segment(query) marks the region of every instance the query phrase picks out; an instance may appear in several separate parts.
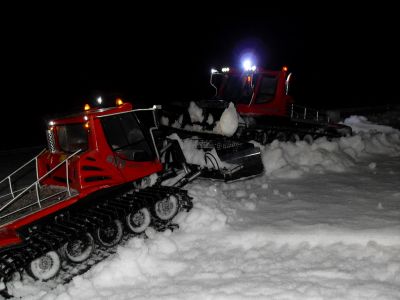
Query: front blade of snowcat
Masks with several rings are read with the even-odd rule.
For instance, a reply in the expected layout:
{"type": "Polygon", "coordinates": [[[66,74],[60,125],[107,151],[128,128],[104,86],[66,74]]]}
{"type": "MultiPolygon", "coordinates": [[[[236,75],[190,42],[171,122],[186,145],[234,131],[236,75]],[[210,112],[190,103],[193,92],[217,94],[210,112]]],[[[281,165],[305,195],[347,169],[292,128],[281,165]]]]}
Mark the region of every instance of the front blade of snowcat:
{"type": "Polygon", "coordinates": [[[202,173],[202,177],[229,182],[240,180],[256,176],[262,174],[264,171],[260,149],[252,144],[228,139],[222,139],[209,141],[215,149],[219,158],[224,164],[224,166],[217,166],[217,168],[205,168],[202,173]]]}
{"type": "MultiPolygon", "coordinates": [[[[261,150],[251,143],[241,141],[233,137],[228,137],[212,133],[204,132],[195,132],[183,129],[163,126],[159,131],[159,137],[168,137],[175,134],[182,140],[192,140],[197,146],[197,150],[203,150],[205,154],[204,160],[206,167],[201,164],[186,160],[181,148],[177,142],[174,143],[170,141],[171,144],[175,144],[175,147],[171,147],[170,152],[166,157],[172,157],[172,161],[179,164],[190,164],[201,168],[201,173],[200,177],[202,177],[229,182],[256,176],[262,174],[264,170],[261,155],[261,150]]],[[[160,150],[163,147],[159,146],[160,150]]]]}

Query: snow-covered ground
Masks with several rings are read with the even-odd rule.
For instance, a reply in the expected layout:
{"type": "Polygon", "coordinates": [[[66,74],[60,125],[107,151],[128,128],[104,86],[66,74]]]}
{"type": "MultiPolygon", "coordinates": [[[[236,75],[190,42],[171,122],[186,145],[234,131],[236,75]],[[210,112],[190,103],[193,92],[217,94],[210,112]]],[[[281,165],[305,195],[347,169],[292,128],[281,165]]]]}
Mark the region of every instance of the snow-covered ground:
{"type": "Polygon", "coordinates": [[[345,121],[355,129],[357,135],[330,142],[322,138],[310,145],[301,141],[295,144],[275,142],[262,148],[266,172],[264,176],[229,184],[198,179],[187,187],[194,200],[194,208],[188,213],[181,213],[175,218],[181,229],[173,232],[158,233],[148,230],[148,239],[133,238],[125,245],[119,247],[117,253],[66,285],[55,286],[54,282],[34,282],[28,277],[9,285],[10,291],[16,296],[26,299],[226,299],[400,299],[400,132],[391,128],[377,126],[360,117],[353,117],[345,121]]]}

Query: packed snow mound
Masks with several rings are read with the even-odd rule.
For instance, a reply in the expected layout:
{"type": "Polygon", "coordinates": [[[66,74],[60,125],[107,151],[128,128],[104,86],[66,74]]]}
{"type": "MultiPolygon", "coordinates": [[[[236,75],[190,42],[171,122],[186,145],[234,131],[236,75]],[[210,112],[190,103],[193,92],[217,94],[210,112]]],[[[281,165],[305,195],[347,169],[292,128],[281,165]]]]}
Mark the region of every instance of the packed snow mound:
{"type": "Polygon", "coordinates": [[[222,211],[224,210],[221,202],[224,200],[224,195],[219,191],[215,185],[211,185],[206,188],[199,185],[193,184],[189,195],[193,197],[194,207],[188,214],[179,214],[175,220],[183,231],[189,233],[204,233],[223,230],[227,228],[228,215],[222,211]]]}
{"type": "Polygon", "coordinates": [[[293,178],[297,178],[306,172],[311,172],[322,173],[326,171],[330,171],[343,172],[353,164],[351,157],[345,153],[341,151],[338,144],[329,142],[324,138],[316,140],[311,146],[308,142],[301,141],[294,143],[288,143],[280,142],[276,140],[269,145],[265,146],[263,150],[262,158],[264,165],[266,174],[276,177],[293,178]]]}
{"type": "Polygon", "coordinates": [[[297,141],[296,143],[273,141],[270,145],[262,146],[262,158],[264,165],[266,174],[273,177],[284,178],[297,178],[308,172],[317,173],[323,173],[327,171],[340,172],[344,172],[354,165],[355,161],[372,154],[379,154],[393,156],[400,156],[400,132],[391,130],[391,132],[385,133],[375,131],[361,132],[356,135],[349,137],[343,137],[337,140],[329,141],[324,137],[316,140],[313,144],[309,144],[304,141],[297,141]]]}
{"type": "Polygon", "coordinates": [[[353,132],[370,132],[370,131],[386,133],[397,132],[395,131],[400,132],[398,130],[393,128],[389,126],[375,124],[369,121],[368,120],[365,116],[360,116],[354,115],[349,117],[344,120],[344,124],[352,127],[353,132]]]}
{"type": "Polygon", "coordinates": [[[220,119],[216,124],[213,130],[216,133],[221,134],[227,136],[232,136],[236,131],[238,127],[238,125],[239,119],[238,114],[234,105],[231,101],[229,105],[222,114],[220,119]]]}
{"type": "Polygon", "coordinates": [[[191,122],[200,122],[200,123],[204,121],[203,109],[198,106],[197,105],[194,101],[191,101],[189,106],[188,111],[190,116],[191,122]]]}
{"type": "MultiPolygon", "coordinates": [[[[280,191],[265,184],[267,176],[249,181],[237,182],[232,184],[212,183],[206,180],[199,180],[188,186],[189,192],[194,199],[195,208],[188,213],[180,213],[174,221],[180,225],[180,230],[148,233],[149,239],[134,238],[118,248],[116,254],[101,262],[83,275],[76,276],[69,284],[51,288],[44,283],[36,282],[25,278],[23,282],[15,282],[10,285],[10,292],[25,299],[61,300],[150,299],[297,299],[398,299],[400,280],[400,238],[398,234],[400,229],[398,201],[386,201],[382,209],[375,209],[364,193],[365,189],[356,192],[348,199],[344,199],[341,191],[347,184],[330,179],[325,182],[331,187],[336,186],[337,197],[330,197],[326,203],[322,193],[302,193],[300,188],[315,188],[300,179],[299,185],[289,184],[293,194],[286,191],[282,185],[280,191]],[[249,211],[241,204],[244,200],[253,202],[257,209],[249,211]],[[233,210],[237,215],[230,225],[226,220],[233,210]],[[385,213],[385,206],[393,208],[385,213]],[[349,202],[358,196],[359,200],[349,202]]],[[[367,175],[362,180],[375,180],[367,175]]]]}

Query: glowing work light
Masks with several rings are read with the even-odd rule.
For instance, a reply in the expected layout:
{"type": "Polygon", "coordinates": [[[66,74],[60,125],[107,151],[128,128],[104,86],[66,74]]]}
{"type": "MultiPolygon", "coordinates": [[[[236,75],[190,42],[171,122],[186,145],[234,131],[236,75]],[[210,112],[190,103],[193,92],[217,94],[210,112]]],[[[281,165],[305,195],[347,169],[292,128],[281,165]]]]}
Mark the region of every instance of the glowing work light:
{"type": "Polygon", "coordinates": [[[242,64],[243,67],[245,71],[254,71],[256,70],[256,66],[254,65],[250,59],[245,59],[242,64]]]}
{"type": "Polygon", "coordinates": [[[117,98],[116,101],[116,105],[119,106],[120,106],[124,103],[122,99],[121,98],[117,98]]]}

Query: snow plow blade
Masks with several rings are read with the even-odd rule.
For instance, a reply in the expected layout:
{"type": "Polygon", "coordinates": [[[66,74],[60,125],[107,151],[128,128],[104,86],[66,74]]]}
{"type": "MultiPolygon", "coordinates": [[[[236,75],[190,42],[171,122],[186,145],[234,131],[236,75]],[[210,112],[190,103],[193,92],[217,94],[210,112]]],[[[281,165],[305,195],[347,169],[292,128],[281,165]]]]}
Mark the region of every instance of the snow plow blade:
{"type": "Polygon", "coordinates": [[[174,141],[170,142],[172,146],[166,153],[165,157],[169,157],[173,154],[173,161],[200,168],[201,172],[200,177],[229,182],[253,177],[263,173],[264,169],[261,157],[261,150],[253,144],[235,139],[215,134],[200,132],[193,132],[175,128],[167,127],[162,127],[162,136],[167,136],[174,141]]]}
{"type": "Polygon", "coordinates": [[[202,173],[202,177],[203,177],[230,182],[253,177],[262,174],[264,171],[263,165],[261,157],[261,152],[259,148],[250,143],[243,143],[238,147],[226,147],[215,149],[222,162],[232,165],[233,167],[212,169],[210,168],[205,168],[202,173]]]}

